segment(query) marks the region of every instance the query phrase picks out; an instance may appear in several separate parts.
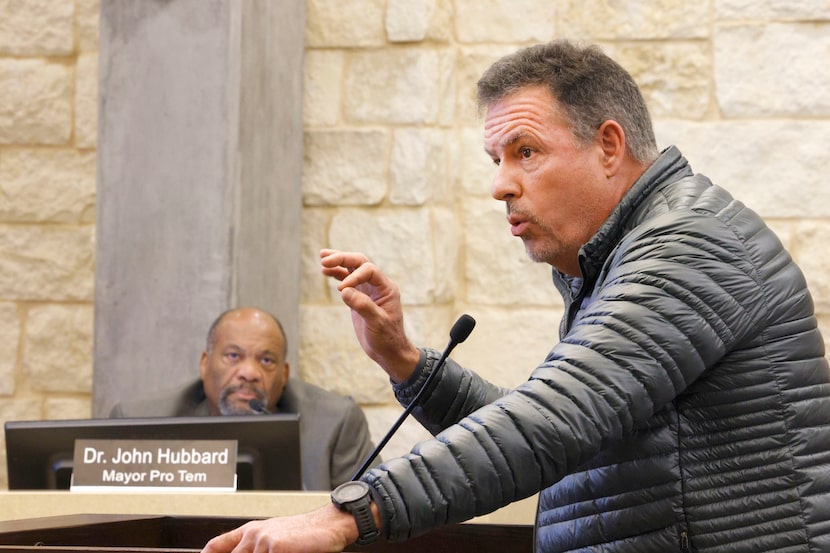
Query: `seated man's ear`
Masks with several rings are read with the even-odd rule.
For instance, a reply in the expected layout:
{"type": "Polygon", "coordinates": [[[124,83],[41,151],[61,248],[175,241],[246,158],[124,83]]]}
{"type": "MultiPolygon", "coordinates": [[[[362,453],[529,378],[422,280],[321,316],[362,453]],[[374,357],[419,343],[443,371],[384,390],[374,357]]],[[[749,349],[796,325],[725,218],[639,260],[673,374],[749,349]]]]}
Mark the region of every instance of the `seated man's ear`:
{"type": "Polygon", "coordinates": [[[203,351],[201,355],[200,362],[200,375],[203,380],[205,379],[207,369],[207,365],[208,355],[206,351],[203,351]]]}

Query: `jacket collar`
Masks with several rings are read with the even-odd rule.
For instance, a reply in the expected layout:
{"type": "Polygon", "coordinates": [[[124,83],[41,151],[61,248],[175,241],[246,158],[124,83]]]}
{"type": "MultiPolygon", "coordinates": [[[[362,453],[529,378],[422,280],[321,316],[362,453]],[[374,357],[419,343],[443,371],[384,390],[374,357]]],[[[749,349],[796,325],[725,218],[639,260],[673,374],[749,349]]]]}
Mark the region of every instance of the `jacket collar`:
{"type": "Polygon", "coordinates": [[[675,146],[670,146],[655,160],[637,180],[623,197],[597,232],[579,251],[579,263],[582,273],[582,278],[570,277],[553,268],[553,281],[564,298],[571,298],[576,294],[577,290],[594,281],[614,247],[619,243],[625,233],[633,227],[635,223],[632,216],[650,195],[660,188],[683,177],[692,175],[692,171],[687,161],[675,146]]]}

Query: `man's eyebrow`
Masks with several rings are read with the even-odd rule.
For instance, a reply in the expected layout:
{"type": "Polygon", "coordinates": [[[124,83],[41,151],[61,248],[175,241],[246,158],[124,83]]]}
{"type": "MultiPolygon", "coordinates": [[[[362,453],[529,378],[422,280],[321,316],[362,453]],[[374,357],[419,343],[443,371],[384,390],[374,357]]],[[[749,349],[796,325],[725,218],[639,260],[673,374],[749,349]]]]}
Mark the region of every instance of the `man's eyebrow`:
{"type": "MultiPolygon", "coordinates": [[[[519,131],[507,136],[498,143],[498,148],[502,150],[507,148],[519,141],[531,135],[525,131],[519,131]]],[[[492,157],[494,156],[495,152],[491,151],[485,144],[485,152],[492,157]]]]}

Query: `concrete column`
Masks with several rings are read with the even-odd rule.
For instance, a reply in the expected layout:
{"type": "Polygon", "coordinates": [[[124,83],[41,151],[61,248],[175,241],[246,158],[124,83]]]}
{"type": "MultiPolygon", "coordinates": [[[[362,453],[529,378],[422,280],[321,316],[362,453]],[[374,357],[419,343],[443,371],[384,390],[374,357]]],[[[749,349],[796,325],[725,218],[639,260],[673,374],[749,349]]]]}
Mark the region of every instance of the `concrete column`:
{"type": "Polygon", "coordinates": [[[198,375],[198,363],[210,322],[223,310],[240,305],[258,305],[280,318],[288,335],[289,361],[297,367],[301,218],[303,33],[304,0],[109,0],[101,3],[95,327],[93,417],[107,416],[112,405],[119,400],[158,393],[198,375]]]}

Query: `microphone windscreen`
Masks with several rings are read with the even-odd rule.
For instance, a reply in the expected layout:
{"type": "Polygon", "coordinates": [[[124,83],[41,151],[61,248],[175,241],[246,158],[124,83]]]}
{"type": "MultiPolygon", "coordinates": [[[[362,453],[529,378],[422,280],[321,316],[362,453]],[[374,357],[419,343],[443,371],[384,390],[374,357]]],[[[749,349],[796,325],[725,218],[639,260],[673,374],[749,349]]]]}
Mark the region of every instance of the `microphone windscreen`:
{"type": "Polygon", "coordinates": [[[450,337],[454,343],[461,343],[465,341],[472,331],[475,326],[476,322],[474,318],[467,314],[462,314],[454,324],[450,331],[450,337]]]}
{"type": "Polygon", "coordinates": [[[251,399],[248,404],[252,411],[263,414],[268,414],[269,412],[265,406],[260,400],[256,399],[251,399]]]}

